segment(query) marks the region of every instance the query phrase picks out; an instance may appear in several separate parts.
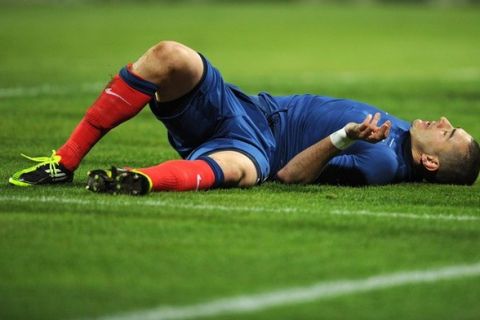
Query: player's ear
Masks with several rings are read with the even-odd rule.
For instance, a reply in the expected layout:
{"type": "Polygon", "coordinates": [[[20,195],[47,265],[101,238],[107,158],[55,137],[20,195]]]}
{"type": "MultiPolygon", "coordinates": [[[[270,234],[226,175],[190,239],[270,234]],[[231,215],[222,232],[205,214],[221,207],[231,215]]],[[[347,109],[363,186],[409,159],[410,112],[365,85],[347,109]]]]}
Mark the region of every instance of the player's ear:
{"type": "Polygon", "coordinates": [[[424,168],[429,171],[432,172],[436,171],[439,169],[439,165],[440,165],[438,156],[426,154],[422,154],[421,157],[421,162],[424,168]]]}

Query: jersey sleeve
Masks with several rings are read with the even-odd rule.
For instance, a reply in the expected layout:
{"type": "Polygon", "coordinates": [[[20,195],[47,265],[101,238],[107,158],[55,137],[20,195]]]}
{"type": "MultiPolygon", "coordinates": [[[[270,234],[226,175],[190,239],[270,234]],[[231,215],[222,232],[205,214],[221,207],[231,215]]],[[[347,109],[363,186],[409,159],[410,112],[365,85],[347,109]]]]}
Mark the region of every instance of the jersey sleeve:
{"type": "Polygon", "coordinates": [[[322,183],[341,185],[359,186],[364,185],[381,185],[391,183],[395,181],[398,165],[398,161],[394,152],[389,148],[381,144],[372,144],[362,141],[358,141],[344,153],[332,158],[322,172],[317,182],[322,183]]]}

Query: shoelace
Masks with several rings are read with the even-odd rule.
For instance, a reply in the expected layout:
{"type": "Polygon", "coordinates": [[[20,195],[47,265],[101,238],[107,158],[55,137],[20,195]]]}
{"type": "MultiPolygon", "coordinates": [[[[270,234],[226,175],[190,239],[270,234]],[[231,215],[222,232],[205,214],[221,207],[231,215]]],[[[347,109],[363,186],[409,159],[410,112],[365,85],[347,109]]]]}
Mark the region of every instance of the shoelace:
{"type": "Polygon", "coordinates": [[[30,160],[35,162],[39,162],[40,163],[35,166],[38,167],[48,164],[49,166],[49,173],[52,178],[58,174],[56,173],[62,171],[57,168],[61,159],[60,155],[56,155],[56,151],[52,149],[52,155],[49,157],[31,157],[24,154],[20,155],[30,160]]]}

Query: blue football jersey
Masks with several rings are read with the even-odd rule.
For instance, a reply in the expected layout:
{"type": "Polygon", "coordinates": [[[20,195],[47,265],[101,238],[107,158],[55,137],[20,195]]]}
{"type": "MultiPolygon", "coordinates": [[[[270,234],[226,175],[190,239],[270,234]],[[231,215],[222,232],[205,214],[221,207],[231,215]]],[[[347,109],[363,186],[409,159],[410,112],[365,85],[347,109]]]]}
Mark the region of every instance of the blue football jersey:
{"type": "Polygon", "coordinates": [[[384,184],[418,180],[413,171],[409,129],[411,125],[405,121],[397,118],[377,108],[367,104],[351,100],[311,95],[301,95],[274,97],[266,93],[261,93],[256,98],[260,107],[265,113],[274,134],[276,145],[275,152],[271,159],[271,179],[275,179],[276,173],[298,153],[343,127],[350,122],[362,122],[368,114],[374,114],[378,112],[382,115],[379,124],[389,120],[393,123],[389,136],[382,141],[374,144],[363,141],[358,141],[348,148],[330,160],[319,178],[318,183],[344,184],[349,185],[384,184]]]}

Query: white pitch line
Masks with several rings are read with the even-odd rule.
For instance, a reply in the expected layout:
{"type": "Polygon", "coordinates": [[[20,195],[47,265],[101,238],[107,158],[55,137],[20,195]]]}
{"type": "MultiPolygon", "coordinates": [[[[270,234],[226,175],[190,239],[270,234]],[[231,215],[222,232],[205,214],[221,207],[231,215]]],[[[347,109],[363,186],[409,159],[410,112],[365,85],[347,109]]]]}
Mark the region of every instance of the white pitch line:
{"type": "Polygon", "coordinates": [[[435,220],[448,220],[467,221],[471,221],[480,220],[480,216],[459,215],[447,214],[434,214],[436,215],[428,214],[421,214],[386,212],[372,212],[363,210],[357,211],[338,210],[334,210],[329,213],[336,215],[345,215],[352,216],[350,215],[365,216],[380,217],[395,218],[412,219],[435,220]]]}
{"type": "Polygon", "coordinates": [[[184,203],[172,201],[156,200],[143,198],[121,199],[114,199],[114,201],[106,201],[98,198],[91,201],[83,199],[67,198],[61,198],[50,196],[35,197],[17,196],[0,196],[0,202],[9,202],[7,201],[50,203],[72,204],[85,205],[91,205],[91,204],[103,206],[122,206],[135,205],[157,207],[169,207],[186,209],[203,210],[233,211],[258,212],[277,212],[288,213],[302,211],[295,208],[290,208],[286,207],[280,208],[254,207],[228,206],[217,205],[199,204],[184,203]]]}
{"type": "MultiPolygon", "coordinates": [[[[112,207],[113,206],[127,206],[131,205],[155,207],[159,208],[162,207],[177,208],[199,210],[216,210],[226,212],[259,212],[282,213],[311,213],[315,211],[293,207],[260,207],[215,205],[207,204],[197,204],[185,203],[174,201],[157,200],[145,198],[133,198],[129,199],[121,198],[112,199],[112,201],[107,201],[99,198],[90,200],[71,198],[47,196],[36,197],[20,196],[0,196],[0,202],[19,202],[73,204],[84,205],[96,205],[112,207]]],[[[480,221],[480,216],[469,215],[437,214],[423,214],[367,211],[363,210],[358,211],[340,210],[324,211],[324,213],[333,215],[356,216],[368,216],[384,218],[405,219],[431,220],[450,221],[480,221]]]]}
{"type": "Polygon", "coordinates": [[[309,302],[351,294],[420,283],[433,283],[443,280],[448,280],[465,277],[474,277],[480,275],[480,263],[466,265],[457,265],[444,267],[437,269],[417,270],[372,276],[362,279],[350,279],[334,281],[320,282],[307,286],[290,288],[263,293],[224,298],[196,304],[180,306],[160,306],[155,308],[97,318],[97,320],[173,320],[190,319],[260,311],[276,307],[309,302]]]}

